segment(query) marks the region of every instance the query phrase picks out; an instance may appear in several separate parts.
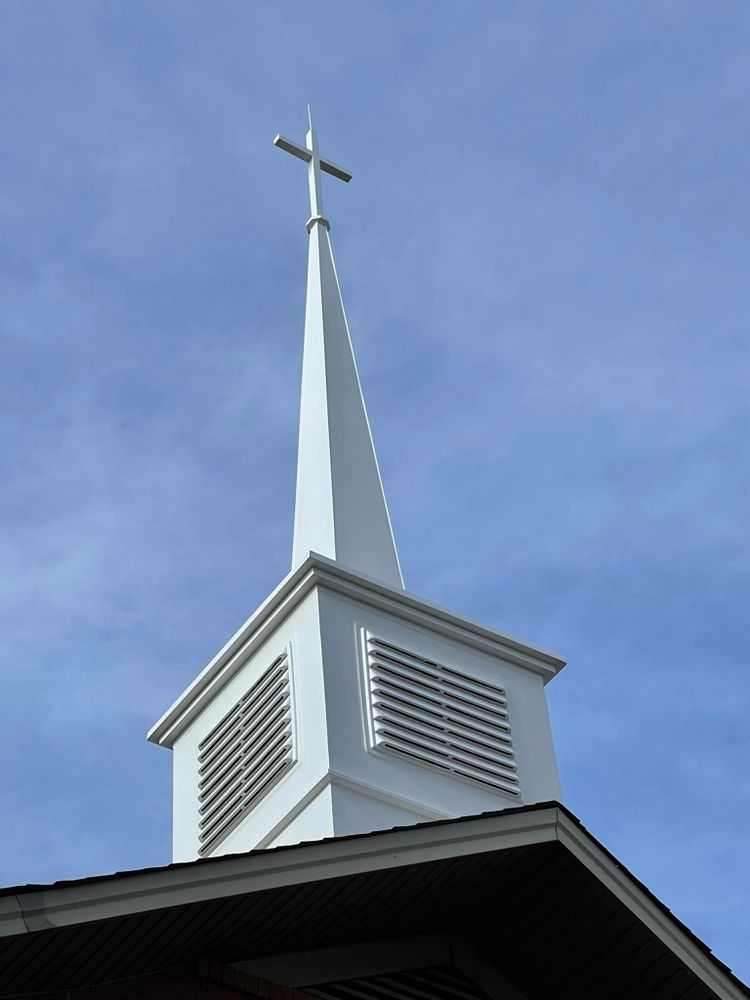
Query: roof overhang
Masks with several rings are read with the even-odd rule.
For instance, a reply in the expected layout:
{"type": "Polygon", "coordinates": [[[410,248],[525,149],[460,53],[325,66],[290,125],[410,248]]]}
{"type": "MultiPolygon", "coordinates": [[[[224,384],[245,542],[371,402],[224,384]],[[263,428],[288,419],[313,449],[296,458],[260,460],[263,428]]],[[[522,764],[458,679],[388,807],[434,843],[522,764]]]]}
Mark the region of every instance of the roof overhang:
{"type": "Polygon", "coordinates": [[[749,994],[724,965],[558,803],[546,803],[467,818],[423,824],[386,831],[52,885],[6,890],[0,901],[0,991],[13,992],[20,953],[35,969],[29,989],[71,988],[78,984],[76,963],[85,954],[88,979],[147,970],[150,962],[177,965],[186,955],[207,954],[225,962],[349,941],[387,927],[388,933],[430,930],[449,919],[467,920],[492,901],[503,915],[503,934],[519,933],[519,943],[535,938],[518,921],[529,920],[550,959],[570,953],[569,935],[577,920],[587,923],[575,944],[598,954],[611,928],[627,926],[634,954],[648,954],[649,962],[685,976],[700,986],[696,996],[745,997],[749,994]],[[63,987],[55,978],[55,968],[68,969],[63,987]],[[607,905],[609,916],[601,921],[593,911],[607,905]],[[513,892],[522,905],[512,909],[513,892]],[[584,905],[580,915],[573,920],[573,910],[584,905]]]}
{"type": "Polygon", "coordinates": [[[152,742],[169,747],[255,650],[314,588],[321,587],[344,595],[410,622],[535,672],[547,683],[565,666],[565,661],[553,654],[527,644],[409,593],[353,571],[330,559],[311,552],[307,560],[285,578],[151,729],[147,738],[152,742]]]}

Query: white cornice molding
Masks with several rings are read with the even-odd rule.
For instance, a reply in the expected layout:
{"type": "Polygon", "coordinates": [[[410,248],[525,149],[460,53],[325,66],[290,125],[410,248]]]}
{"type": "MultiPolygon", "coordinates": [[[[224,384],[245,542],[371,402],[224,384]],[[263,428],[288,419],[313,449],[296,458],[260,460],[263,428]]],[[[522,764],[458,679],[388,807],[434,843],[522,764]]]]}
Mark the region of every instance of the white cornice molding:
{"type": "Polygon", "coordinates": [[[319,587],[335,592],[502,659],[540,674],[546,683],[564,667],[565,661],[553,654],[532,646],[414,595],[353,571],[330,559],[311,552],[306,560],[283,580],[152,728],[147,737],[151,742],[169,747],[254,651],[314,588],[319,587]]]}

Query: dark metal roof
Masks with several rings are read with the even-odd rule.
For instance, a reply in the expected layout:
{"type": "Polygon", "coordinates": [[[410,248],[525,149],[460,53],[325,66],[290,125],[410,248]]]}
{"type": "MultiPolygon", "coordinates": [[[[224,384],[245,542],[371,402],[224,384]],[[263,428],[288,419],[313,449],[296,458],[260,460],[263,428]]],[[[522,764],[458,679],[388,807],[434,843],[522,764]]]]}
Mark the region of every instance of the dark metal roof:
{"type": "MultiPolygon", "coordinates": [[[[352,874],[295,880],[279,886],[209,898],[63,926],[53,926],[0,939],[0,996],[24,992],[58,990],[186,964],[198,954],[229,963],[285,953],[409,935],[449,931],[468,935],[532,996],[564,995],[706,1000],[717,995],[612,891],[558,839],[526,846],[520,842],[458,856],[431,856],[413,863],[387,863],[393,831],[326,840],[325,853],[334,861],[348,843],[361,841],[378,864],[352,874]]],[[[637,887],[744,996],[750,992],[639,882],[591,837],[569,811],[556,803],[547,803],[397,829],[407,831],[452,827],[470,837],[472,823],[557,809],[637,887]]],[[[300,845],[79,880],[4,890],[4,895],[43,892],[45,903],[67,889],[137,878],[143,874],[198,871],[210,864],[220,871],[238,859],[281,857],[291,865],[314,845],[300,845]]]]}
{"type": "Polygon", "coordinates": [[[124,870],[76,879],[60,880],[50,883],[30,883],[0,888],[0,897],[25,893],[93,884],[140,875],[190,869],[203,865],[228,862],[235,859],[297,851],[313,844],[324,844],[335,845],[359,840],[374,839],[393,832],[426,829],[443,826],[468,823],[479,818],[488,818],[511,815],[517,813],[530,813],[553,808],[559,809],[590,837],[591,835],[576,816],[559,802],[547,801],[455,818],[434,820],[394,827],[377,831],[325,838],[315,841],[304,841],[297,844],[285,845],[211,857],[204,857],[186,862],[175,862],[164,865],[124,870]]]}

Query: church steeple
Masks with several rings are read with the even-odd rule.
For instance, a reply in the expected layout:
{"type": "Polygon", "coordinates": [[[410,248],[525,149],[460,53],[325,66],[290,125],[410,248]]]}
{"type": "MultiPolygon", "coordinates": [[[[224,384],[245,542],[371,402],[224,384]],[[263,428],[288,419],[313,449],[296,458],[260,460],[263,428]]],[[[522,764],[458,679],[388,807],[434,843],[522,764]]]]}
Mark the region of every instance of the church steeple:
{"type": "Polygon", "coordinates": [[[274,141],[278,147],[307,162],[310,198],[308,265],[292,570],[304,562],[311,550],[395,587],[404,586],[333,258],[329,233],[330,225],[323,212],[321,171],[348,182],[352,174],[319,156],[318,137],[311,120],[304,147],[278,135],[274,141]]]}
{"type": "Polygon", "coordinates": [[[543,686],[565,665],[559,658],[453,613],[404,590],[331,251],[328,222],[323,214],[321,172],[349,181],[351,173],[320,157],[316,132],[310,126],[304,147],[277,135],[276,145],[307,163],[310,189],[309,254],[293,561],[291,571],[149,732],[149,739],[174,751],[173,811],[175,861],[353,833],[555,799],[561,795],[543,686]]]}

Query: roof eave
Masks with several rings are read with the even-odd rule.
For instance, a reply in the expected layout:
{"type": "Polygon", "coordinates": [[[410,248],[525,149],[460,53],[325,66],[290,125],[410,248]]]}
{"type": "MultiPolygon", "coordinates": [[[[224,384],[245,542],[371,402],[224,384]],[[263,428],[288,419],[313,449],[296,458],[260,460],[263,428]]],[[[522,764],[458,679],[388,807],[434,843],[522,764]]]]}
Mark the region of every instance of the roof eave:
{"type": "Polygon", "coordinates": [[[748,991],[712,953],[559,803],[549,802],[452,820],[443,820],[384,831],[197,861],[146,871],[120,874],[26,891],[20,888],[0,898],[0,937],[17,936],[190,904],[430,862],[557,841],[720,998],[739,1000],[748,996],[748,991]]]}
{"type": "Polygon", "coordinates": [[[490,814],[454,820],[441,820],[374,832],[174,864],[155,869],[122,873],[31,889],[0,897],[0,937],[138,914],[152,910],[236,896],[315,881],[404,866],[416,863],[547,842],[557,838],[559,804],[552,802],[535,807],[524,806],[490,814]]]}

